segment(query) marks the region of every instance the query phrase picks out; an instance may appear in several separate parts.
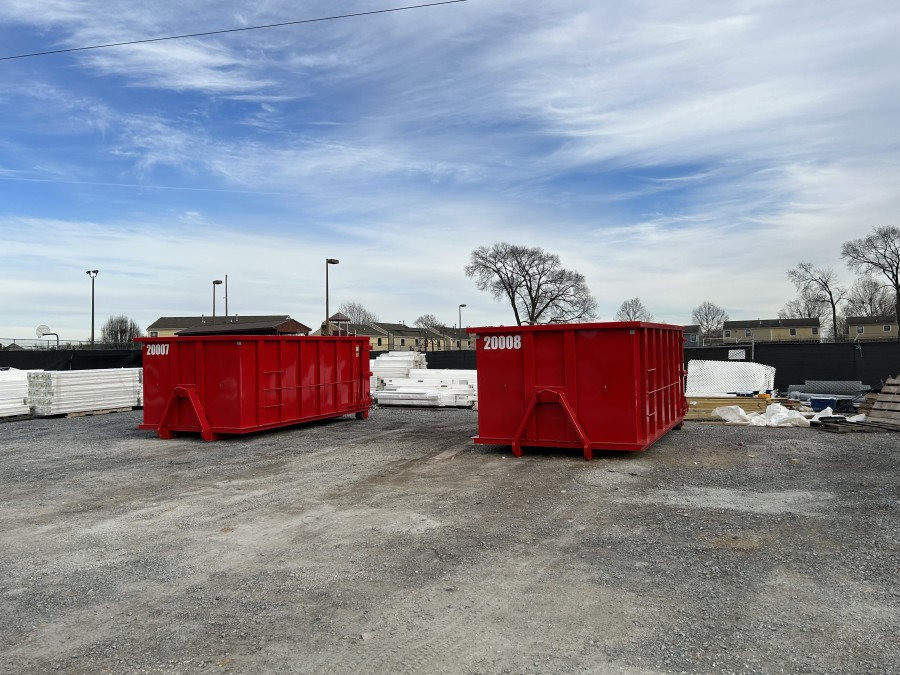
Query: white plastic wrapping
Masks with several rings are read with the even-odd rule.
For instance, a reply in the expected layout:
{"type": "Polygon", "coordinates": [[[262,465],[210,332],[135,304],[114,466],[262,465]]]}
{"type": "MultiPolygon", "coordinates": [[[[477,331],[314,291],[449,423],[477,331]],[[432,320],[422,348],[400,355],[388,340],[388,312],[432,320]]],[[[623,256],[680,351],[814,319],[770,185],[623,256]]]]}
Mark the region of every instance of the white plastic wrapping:
{"type": "MultiPolygon", "coordinates": [[[[810,422],[802,413],[789,409],[778,403],[771,403],[764,413],[747,413],[739,406],[721,406],[713,410],[713,415],[718,416],[729,424],[768,427],[810,427],[810,422]]],[[[827,409],[818,415],[825,416],[832,414],[830,409],[827,409]]]]}

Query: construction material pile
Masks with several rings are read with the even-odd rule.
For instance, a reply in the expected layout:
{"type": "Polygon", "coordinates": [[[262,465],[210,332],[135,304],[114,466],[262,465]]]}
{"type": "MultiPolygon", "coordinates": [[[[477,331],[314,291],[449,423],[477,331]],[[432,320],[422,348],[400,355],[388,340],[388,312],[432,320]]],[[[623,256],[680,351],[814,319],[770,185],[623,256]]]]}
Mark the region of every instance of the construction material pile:
{"type": "Polygon", "coordinates": [[[851,411],[863,401],[865,393],[871,388],[860,381],[820,380],[806,380],[804,384],[793,384],[788,387],[790,398],[808,403],[815,410],[820,410],[829,406],[838,410],[851,411]]]}
{"type": "Polygon", "coordinates": [[[12,369],[0,370],[0,417],[13,417],[30,414],[30,409],[27,402],[28,388],[28,371],[12,369]]]}
{"type": "Polygon", "coordinates": [[[411,351],[392,351],[378,355],[376,359],[370,361],[372,374],[371,392],[384,389],[385,383],[388,379],[407,378],[411,369],[425,369],[427,365],[425,355],[419,352],[411,351]]]}
{"type": "Polygon", "coordinates": [[[432,407],[472,407],[477,401],[477,378],[475,370],[443,370],[411,369],[407,377],[389,378],[385,381],[383,390],[374,392],[375,402],[381,405],[432,407]]]}
{"type": "Polygon", "coordinates": [[[48,416],[78,412],[123,409],[142,405],[142,368],[124,368],[118,369],[29,372],[28,377],[28,402],[35,416],[48,416]]]}

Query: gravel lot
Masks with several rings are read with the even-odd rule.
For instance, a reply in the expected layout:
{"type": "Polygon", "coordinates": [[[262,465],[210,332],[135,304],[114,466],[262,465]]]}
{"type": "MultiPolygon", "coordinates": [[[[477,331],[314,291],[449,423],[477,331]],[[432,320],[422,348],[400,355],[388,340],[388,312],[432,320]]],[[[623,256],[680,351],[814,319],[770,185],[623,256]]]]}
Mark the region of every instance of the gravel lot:
{"type": "Polygon", "coordinates": [[[689,422],[642,454],[608,453],[587,464],[578,451],[529,450],[517,461],[506,447],[472,445],[478,414],[468,410],[378,409],[365,421],[341,420],[210,443],[191,436],[165,441],[137,428],[142,412],[0,423],[0,671],[11,673],[199,672],[402,673],[900,673],[900,497],[898,483],[900,433],[832,435],[818,430],[739,428],[689,422]]]}

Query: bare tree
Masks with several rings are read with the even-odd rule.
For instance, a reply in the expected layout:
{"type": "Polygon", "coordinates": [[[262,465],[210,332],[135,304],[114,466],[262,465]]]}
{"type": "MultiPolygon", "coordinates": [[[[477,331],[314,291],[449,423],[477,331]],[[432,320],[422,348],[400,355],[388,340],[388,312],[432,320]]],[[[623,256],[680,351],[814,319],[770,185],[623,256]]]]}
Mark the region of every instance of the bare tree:
{"type": "Polygon", "coordinates": [[[378,321],[376,314],[365,308],[361,303],[355,302],[345,302],[339,306],[338,311],[348,317],[352,323],[358,324],[373,323],[378,321]]]}
{"type": "Polygon", "coordinates": [[[117,344],[130,343],[135,338],[143,336],[142,330],[136,322],[128,317],[123,315],[110,316],[101,328],[100,335],[100,342],[107,344],[117,344]]]}
{"type": "Polygon", "coordinates": [[[893,226],[874,227],[873,232],[863,238],[845,242],[842,246],[841,254],[850,269],[859,273],[881,273],[889,282],[889,286],[894,290],[894,302],[893,315],[895,319],[900,320],[900,228],[893,226]]]}
{"type": "Polygon", "coordinates": [[[844,298],[847,290],[835,284],[835,272],[829,268],[815,268],[812,263],[801,263],[794,269],[788,271],[787,276],[801,293],[806,293],[821,298],[822,302],[827,304],[830,310],[832,320],[831,331],[833,340],[837,340],[839,336],[838,305],[844,298]]]}
{"type": "Polygon", "coordinates": [[[778,311],[778,317],[782,319],[817,318],[821,320],[825,317],[828,312],[828,306],[823,297],[816,292],[805,290],[800,292],[798,298],[788,301],[782,309],[778,311]]]}
{"type": "Polygon", "coordinates": [[[425,314],[415,319],[414,325],[421,328],[428,328],[441,331],[445,326],[444,322],[440,322],[434,314],[425,314]]]}
{"type": "Polygon", "coordinates": [[[891,317],[895,309],[895,299],[886,285],[880,284],[878,279],[870,275],[865,275],[857,278],[851,287],[846,298],[845,311],[846,316],[863,317],[891,317]]]}
{"type": "Polygon", "coordinates": [[[505,298],[510,302],[517,325],[556,322],[574,322],[588,320],[596,316],[596,303],[587,286],[583,274],[562,268],[559,256],[549,253],[538,247],[533,248],[514,245],[504,242],[495,244],[490,248],[482,246],[472,251],[470,262],[465,268],[466,276],[475,279],[477,288],[490,291],[495,299],[505,298]]]}
{"type": "Polygon", "coordinates": [[[701,336],[706,337],[721,336],[724,322],[730,320],[726,311],[710,301],[705,301],[692,311],[692,321],[699,326],[701,336]]]}
{"type": "Polygon", "coordinates": [[[621,321],[639,321],[652,322],[655,318],[644,305],[638,296],[634,298],[623,301],[616,315],[616,320],[621,321]]]}

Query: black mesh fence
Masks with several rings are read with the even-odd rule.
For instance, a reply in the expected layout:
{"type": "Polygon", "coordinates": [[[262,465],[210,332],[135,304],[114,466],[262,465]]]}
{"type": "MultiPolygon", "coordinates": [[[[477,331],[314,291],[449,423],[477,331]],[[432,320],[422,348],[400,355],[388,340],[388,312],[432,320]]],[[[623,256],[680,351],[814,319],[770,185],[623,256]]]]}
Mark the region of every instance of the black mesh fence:
{"type": "Polygon", "coordinates": [[[685,365],[691,360],[738,360],[751,361],[775,367],[775,388],[784,391],[792,384],[803,383],[807,380],[859,381],[871,386],[877,385],[883,380],[900,374],[900,341],[888,341],[825,343],[756,343],[752,345],[733,345],[726,347],[697,347],[684,349],[685,365]]]}
{"type": "Polygon", "coordinates": [[[8,367],[26,370],[32,369],[51,370],[83,370],[130,367],[141,367],[142,351],[134,349],[105,349],[15,350],[0,350],[0,367],[8,367]]]}

